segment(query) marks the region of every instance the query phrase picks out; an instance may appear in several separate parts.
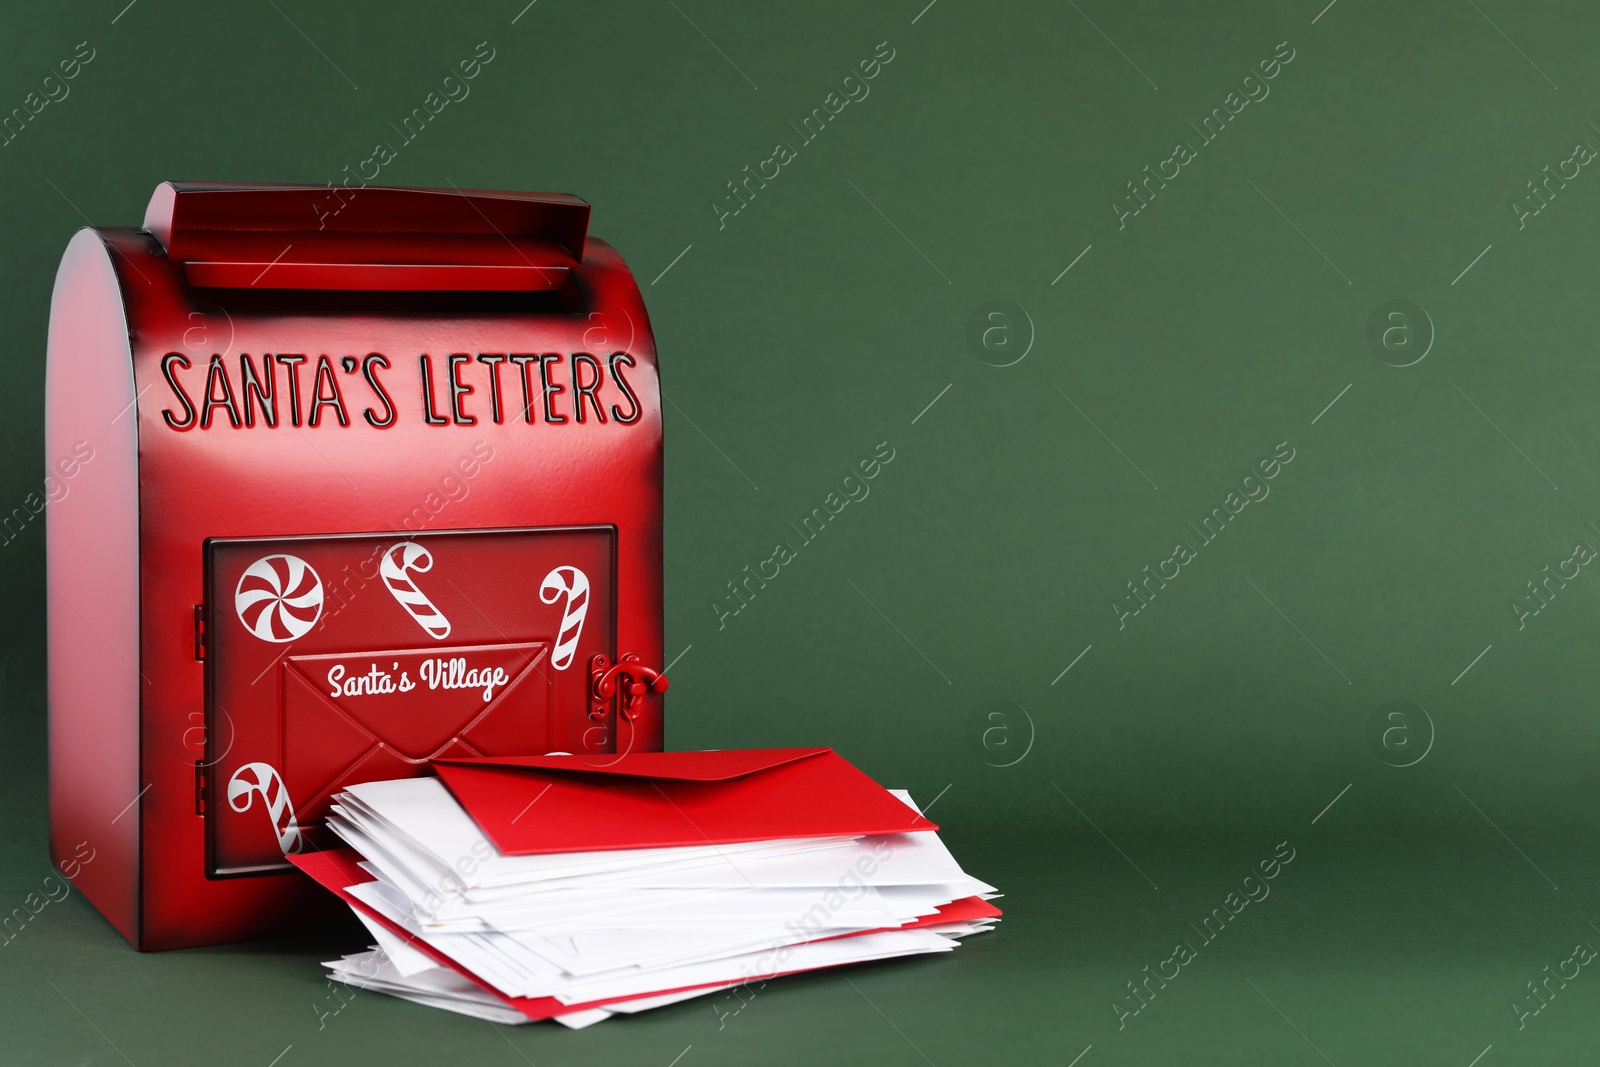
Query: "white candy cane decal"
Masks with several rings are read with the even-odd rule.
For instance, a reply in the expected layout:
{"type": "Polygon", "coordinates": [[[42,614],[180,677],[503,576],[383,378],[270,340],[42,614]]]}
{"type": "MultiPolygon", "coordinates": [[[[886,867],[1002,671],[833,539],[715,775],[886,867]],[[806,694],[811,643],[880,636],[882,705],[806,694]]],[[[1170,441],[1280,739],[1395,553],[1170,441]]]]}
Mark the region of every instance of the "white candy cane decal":
{"type": "Polygon", "coordinates": [[[556,670],[565,670],[573,661],[586,615],[589,599],[589,582],[584,572],[573,566],[560,566],[551,570],[543,580],[540,592],[541,601],[551,605],[562,597],[566,597],[559,633],[551,662],[556,670]]]}
{"type": "Polygon", "coordinates": [[[251,809],[253,794],[260,793],[277,835],[281,850],[285,855],[300,852],[304,844],[304,838],[297,823],[287,788],[277,770],[268,763],[257,762],[247,764],[237,769],[230,778],[227,792],[230,806],[236,811],[243,812],[251,809]]]}
{"type": "Polygon", "coordinates": [[[406,571],[427,572],[433,566],[433,558],[426,548],[415,542],[406,541],[395,545],[385,552],[380,564],[380,572],[384,582],[395,599],[429,635],[438,640],[446,638],[451,633],[451,624],[407,575],[406,571]]]}

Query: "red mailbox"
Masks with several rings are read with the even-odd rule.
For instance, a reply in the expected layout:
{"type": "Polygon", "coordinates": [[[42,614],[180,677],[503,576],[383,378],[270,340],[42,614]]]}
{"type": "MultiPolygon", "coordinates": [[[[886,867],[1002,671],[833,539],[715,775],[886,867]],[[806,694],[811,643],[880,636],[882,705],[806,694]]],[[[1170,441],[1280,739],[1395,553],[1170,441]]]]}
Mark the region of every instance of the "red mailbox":
{"type": "Polygon", "coordinates": [[[49,332],[46,435],[52,472],[67,491],[48,508],[50,787],[52,856],[78,862],[77,886],[140,949],[219,943],[303,929],[326,908],[325,894],[288,865],[284,854],[321,847],[329,799],[345,783],[418,774],[430,757],[662,748],[662,425],[654,344],[636,282],[611,246],[587,236],[589,205],[563,195],[445,190],[162,183],[140,228],[84,228],[69,243],[56,279],[49,332]]]}

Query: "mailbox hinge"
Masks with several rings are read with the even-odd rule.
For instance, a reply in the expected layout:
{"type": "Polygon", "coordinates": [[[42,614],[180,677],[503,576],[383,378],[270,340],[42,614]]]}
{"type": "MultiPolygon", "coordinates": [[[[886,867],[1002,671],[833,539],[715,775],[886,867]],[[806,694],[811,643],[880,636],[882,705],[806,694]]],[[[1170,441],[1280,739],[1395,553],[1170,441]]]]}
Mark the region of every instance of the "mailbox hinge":
{"type": "Polygon", "coordinates": [[[204,661],[206,652],[206,630],[204,605],[195,605],[194,610],[194,656],[197,661],[204,661]]]}
{"type": "Polygon", "coordinates": [[[205,792],[207,780],[205,761],[197,760],[195,764],[195,815],[200,816],[205,815],[205,792]]]}

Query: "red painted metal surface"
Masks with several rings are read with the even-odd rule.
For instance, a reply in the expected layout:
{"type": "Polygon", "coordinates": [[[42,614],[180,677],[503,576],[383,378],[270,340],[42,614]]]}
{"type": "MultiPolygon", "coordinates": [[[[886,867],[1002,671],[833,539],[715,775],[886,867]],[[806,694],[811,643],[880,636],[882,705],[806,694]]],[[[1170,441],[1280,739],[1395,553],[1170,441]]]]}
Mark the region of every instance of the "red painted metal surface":
{"type": "Polygon", "coordinates": [[[593,657],[639,657],[639,678],[661,666],[661,410],[653,339],[635,281],[612,248],[587,236],[588,205],[569,196],[371,188],[338,195],[313,187],[162,184],[140,229],[81,230],[64,256],[52,309],[46,432],[52,458],[87,443],[95,456],[49,513],[52,854],[61,860],[95,847],[78,885],[136,946],[158,950],[302,931],[326,913],[325,895],[285,865],[282,854],[323,846],[316,827],[339,783],[416,773],[430,755],[660,750],[662,685],[596,703],[589,671],[593,657]]]}

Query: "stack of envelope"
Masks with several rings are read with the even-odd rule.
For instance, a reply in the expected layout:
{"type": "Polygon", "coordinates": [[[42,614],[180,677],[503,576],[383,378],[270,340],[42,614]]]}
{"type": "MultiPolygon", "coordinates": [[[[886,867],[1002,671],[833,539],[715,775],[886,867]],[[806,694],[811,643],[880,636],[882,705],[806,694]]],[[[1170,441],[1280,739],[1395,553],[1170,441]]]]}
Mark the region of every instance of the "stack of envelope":
{"type": "Polygon", "coordinates": [[[988,930],[999,918],[994,888],[964,873],[906,792],[886,790],[828,748],[435,760],[433,777],[363,783],[339,793],[327,825],[350,847],[291,857],[297,866],[346,902],[374,935],[375,947],[327,964],[335,980],[504,1024],[553,1018],[574,1028],[785,974],[888,958],[951,951],[960,937],[988,930]]]}

